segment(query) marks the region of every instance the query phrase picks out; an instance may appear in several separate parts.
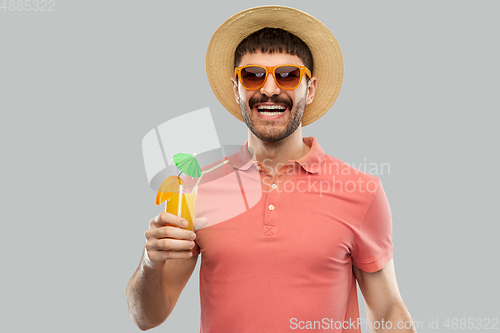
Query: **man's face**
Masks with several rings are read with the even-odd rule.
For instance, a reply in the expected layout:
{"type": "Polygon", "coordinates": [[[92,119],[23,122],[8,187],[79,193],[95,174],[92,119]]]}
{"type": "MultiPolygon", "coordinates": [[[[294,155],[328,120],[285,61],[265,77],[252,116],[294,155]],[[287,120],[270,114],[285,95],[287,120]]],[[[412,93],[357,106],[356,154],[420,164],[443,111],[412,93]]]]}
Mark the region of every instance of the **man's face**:
{"type": "MultiPolygon", "coordinates": [[[[305,105],[311,103],[314,97],[317,82],[315,77],[311,78],[307,84],[304,76],[300,84],[296,89],[290,90],[281,89],[276,83],[270,72],[264,86],[256,90],[247,90],[238,83],[235,78],[232,78],[233,87],[237,103],[239,103],[243,118],[250,131],[259,139],[264,142],[276,142],[286,138],[296,131],[301,124],[304,111],[305,105]]],[[[273,66],[289,64],[300,66],[304,66],[303,62],[297,56],[283,53],[273,53],[273,54],[257,52],[258,53],[247,53],[241,59],[239,66],[252,65],[273,66]]]]}

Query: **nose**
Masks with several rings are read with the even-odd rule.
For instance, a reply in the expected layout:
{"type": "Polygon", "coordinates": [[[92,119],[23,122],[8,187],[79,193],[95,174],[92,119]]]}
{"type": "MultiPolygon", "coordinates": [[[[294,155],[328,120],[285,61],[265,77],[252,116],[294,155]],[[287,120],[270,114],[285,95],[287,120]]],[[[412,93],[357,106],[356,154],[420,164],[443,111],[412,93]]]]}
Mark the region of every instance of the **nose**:
{"type": "Polygon", "coordinates": [[[269,97],[275,95],[279,95],[281,91],[279,87],[276,83],[272,73],[269,73],[267,77],[266,81],[262,87],[260,89],[260,93],[269,97]]]}

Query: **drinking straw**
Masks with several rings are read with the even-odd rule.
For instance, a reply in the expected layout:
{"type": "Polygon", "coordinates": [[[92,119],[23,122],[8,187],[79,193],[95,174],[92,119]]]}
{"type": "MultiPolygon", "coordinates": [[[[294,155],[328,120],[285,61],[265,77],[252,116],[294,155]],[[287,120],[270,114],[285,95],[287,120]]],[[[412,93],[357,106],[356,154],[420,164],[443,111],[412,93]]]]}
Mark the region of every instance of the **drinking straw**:
{"type": "Polygon", "coordinates": [[[229,162],[229,160],[225,160],[225,161],[207,170],[201,172],[201,174],[197,181],[195,185],[195,187],[198,186],[199,183],[204,174],[212,171],[225,164],[229,162]]]}

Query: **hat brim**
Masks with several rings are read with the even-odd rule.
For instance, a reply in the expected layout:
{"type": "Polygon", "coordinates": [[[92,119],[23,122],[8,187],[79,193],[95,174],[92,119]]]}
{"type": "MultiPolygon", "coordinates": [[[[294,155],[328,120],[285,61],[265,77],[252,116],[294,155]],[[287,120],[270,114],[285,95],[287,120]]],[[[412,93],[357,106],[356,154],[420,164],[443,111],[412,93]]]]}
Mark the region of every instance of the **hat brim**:
{"type": "Polygon", "coordinates": [[[239,104],[236,102],[230,78],[234,76],[234,55],[236,48],[243,39],[254,32],[266,27],[283,29],[295,35],[307,44],[311,51],[314,64],[314,71],[313,76],[317,78],[317,88],[313,102],[305,106],[302,122],[303,127],[315,121],[325,114],[333,105],[341,89],[344,71],[343,58],[339,44],[328,28],[318,20],[310,15],[294,8],[279,6],[261,6],[242,11],[232,16],[219,27],[211,38],[207,51],[206,60],[206,71],[211,88],[222,105],[239,120],[243,121],[239,104]]]}

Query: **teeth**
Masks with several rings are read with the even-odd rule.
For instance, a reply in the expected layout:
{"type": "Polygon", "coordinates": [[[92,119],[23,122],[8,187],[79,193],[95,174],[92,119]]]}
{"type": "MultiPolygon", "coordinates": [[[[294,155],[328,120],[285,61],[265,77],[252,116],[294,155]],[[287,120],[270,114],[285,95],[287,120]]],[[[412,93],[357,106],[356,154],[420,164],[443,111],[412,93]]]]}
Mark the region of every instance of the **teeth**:
{"type": "Polygon", "coordinates": [[[260,111],[259,112],[259,113],[266,116],[270,116],[277,115],[283,113],[283,111],[274,112],[260,111]]]}
{"type": "Polygon", "coordinates": [[[268,109],[269,110],[285,110],[286,108],[285,106],[279,105],[259,105],[258,108],[260,110],[268,109]]]}

